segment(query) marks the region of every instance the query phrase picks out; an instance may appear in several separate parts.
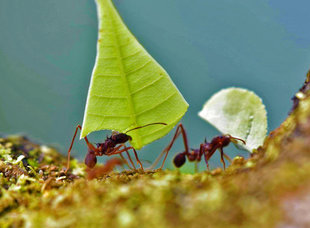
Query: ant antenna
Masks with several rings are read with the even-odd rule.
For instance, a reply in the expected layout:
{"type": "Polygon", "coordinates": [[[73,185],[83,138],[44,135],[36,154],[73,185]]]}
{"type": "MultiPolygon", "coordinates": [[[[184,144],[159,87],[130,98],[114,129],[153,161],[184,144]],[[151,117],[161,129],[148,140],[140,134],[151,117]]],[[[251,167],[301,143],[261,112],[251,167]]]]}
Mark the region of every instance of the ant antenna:
{"type": "Polygon", "coordinates": [[[160,122],[154,122],[156,123],[152,123],[137,127],[129,130],[125,132],[125,134],[131,131],[142,128],[152,125],[160,124],[163,125],[168,125],[166,123],[160,122]]]}

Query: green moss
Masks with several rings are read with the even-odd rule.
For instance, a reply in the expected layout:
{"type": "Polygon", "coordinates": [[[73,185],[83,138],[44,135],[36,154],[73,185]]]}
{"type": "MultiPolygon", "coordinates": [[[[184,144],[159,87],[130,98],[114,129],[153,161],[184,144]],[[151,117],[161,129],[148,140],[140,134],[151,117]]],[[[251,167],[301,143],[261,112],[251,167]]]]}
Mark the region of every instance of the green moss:
{"type": "Polygon", "coordinates": [[[11,137],[0,140],[0,181],[1,185],[0,212],[1,216],[0,227],[17,226],[42,227],[149,227],[274,227],[278,225],[298,225],[303,220],[297,207],[286,207],[287,203],[302,203],[303,190],[308,189],[310,185],[310,158],[309,154],[310,132],[310,97],[306,83],[295,102],[294,108],[287,120],[266,139],[264,146],[260,148],[248,159],[236,157],[226,171],[219,169],[193,174],[185,174],[178,171],[160,170],[141,172],[126,171],[103,174],[98,179],[88,180],[84,165],[75,160],[71,161],[72,170],[66,175],[63,170],[67,159],[52,148],[35,144],[23,137],[11,137]]]}

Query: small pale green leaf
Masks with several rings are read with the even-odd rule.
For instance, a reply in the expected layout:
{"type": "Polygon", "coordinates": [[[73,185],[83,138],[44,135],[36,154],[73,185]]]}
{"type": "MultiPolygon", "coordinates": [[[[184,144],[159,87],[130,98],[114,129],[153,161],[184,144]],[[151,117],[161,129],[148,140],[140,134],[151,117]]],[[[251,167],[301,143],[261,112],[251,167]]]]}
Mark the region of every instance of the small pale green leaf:
{"type": "Polygon", "coordinates": [[[218,129],[222,134],[229,134],[235,137],[240,138],[246,141],[245,149],[251,152],[258,147],[262,145],[267,133],[267,116],[264,104],[263,104],[261,99],[254,93],[248,90],[239,88],[228,88],[220,91],[214,95],[208,100],[199,113],[199,116],[218,129]]]}
{"type": "Polygon", "coordinates": [[[81,135],[81,139],[92,132],[105,129],[114,130],[121,132],[140,126],[156,122],[163,122],[168,124],[167,126],[161,125],[154,125],[129,132],[128,134],[132,136],[131,144],[137,149],[167,134],[182,117],[186,112],[188,105],[172,81],[167,73],[146,51],[130,32],[123,22],[121,18],[110,0],[96,0],[99,22],[99,34],[97,46],[97,53],[96,62],[93,71],[87,99],[81,135]]]}

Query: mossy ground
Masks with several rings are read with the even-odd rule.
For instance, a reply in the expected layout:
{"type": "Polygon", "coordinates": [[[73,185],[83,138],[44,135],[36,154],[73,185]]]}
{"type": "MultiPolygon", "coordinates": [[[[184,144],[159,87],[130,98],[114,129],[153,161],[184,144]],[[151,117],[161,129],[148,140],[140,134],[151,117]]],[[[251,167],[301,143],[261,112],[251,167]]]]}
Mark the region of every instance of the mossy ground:
{"type": "Polygon", "coordinates": [[[72,159],[71,166],[71,171],[67,174],[63,171],[66,163],[66,158],[53,149],[48,147],[35,144],[23,137],[0,138],[0,179],[1,187],[0,210],[1,216],[0,227],[17,227],[21,226],[30,227],[286,227],[291,226],[310,227],[310,222],[307,216],[310,209],[309,191],[310,187],[310,94],[308,90],[308,80],[305,85],[301,90],[302,96],[296,97],[292,112],[285,122],[277,129],[270,134],[261,148],[248,159],[235,158],[232,164],[224,171],[220,169],[193,174],[183,174],[177,171],[159,170],[144,172],[136,172],[128,171],[105,174],[96,179],[88,180],[84,165],[72,159]]]}

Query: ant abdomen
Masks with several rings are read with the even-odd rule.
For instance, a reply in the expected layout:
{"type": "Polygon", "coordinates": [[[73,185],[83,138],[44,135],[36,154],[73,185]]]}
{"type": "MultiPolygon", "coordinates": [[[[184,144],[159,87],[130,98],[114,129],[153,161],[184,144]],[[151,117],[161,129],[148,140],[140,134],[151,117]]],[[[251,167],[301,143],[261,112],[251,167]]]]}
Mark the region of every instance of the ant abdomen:
{"type": "Polygon", "coordinates": [[[92,168],[96,165],[97,161],[96,155],[91,151],[89,152],[88,152],[86,156],[84,161],[87,166],[87,167],[92,168]]]}
{"type": "Polygon", "coordinates": [[[182,166],[186,161],[186,156],[184,152],[181,152],[183,153],[178,153],[180,154],[176,155],[173,161],[175,166],[178,168],[182,166]]]}

